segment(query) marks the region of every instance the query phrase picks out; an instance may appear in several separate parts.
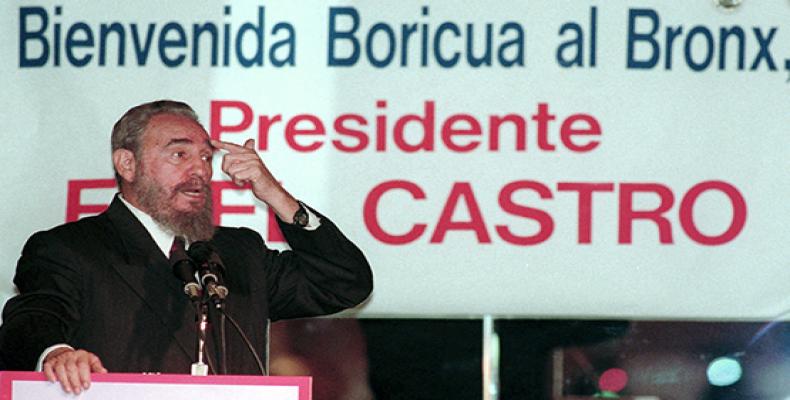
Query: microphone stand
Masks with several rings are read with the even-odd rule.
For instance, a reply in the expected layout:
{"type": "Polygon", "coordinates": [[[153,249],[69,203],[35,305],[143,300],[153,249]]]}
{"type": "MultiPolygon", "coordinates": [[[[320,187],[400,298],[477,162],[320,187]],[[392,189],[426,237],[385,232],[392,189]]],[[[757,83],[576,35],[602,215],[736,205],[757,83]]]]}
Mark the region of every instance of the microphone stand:
{"type": "Polygon", "coordinates": [[[196,376],[207,376],[210,368],[210,360],[206,351],[206,345],[208,322],[208,309],[206,293],[201,287],[195,276],[196,268],[195,262],[185,249],[185,242],[183,237],[176,237],[171,247],[169,259],[172,271],[177,278],[184,284],[183,291],[190,299],[195,311],[198,336],[197,347],[197,361],[191,365],[191,375],[196,376]],[[208,363],[203,363],[204,357],[208,363]]]}
{"type": "Polygon", "coordinates": [[[224,302],[229,290],[223,283],[224,267],[221,260],[211,245],[204,242],[194,242],[190,248],[188,255],[192,267],[191,274],[176,274],[184,281],[193,281],[196,270],[198,278],[195,282],[199,281],[204,290],[193,296],[194,292],[186,292],[192,300],[196,310],[196,316],[198,337],[197,350],[197,361],[191,365],[191,375],[196,376],[207,376],[210,368],[215,373],[227,374],[228,365],[227,360],[227,350],[225,322],[229,321],[238,333],[255,360],[261,375],[267,375],[268,373],[254,347],[238,323],[225,312],[224,302]],[[209,305],[213,306],[219,315],[220,319],[220,370],[211,365],[211,359],[206,348],[207,331],[209,316],[209,305]],[[206,363],[202,362],[205,357],[206,363]]]}
{"type": "Polygon", "coordinates": [[[198,338],[197,345],[197,361],[191,365],[191,376],[207,376],[209,371],[209,366],[203,362],[204,356],[205,354],[207,362],[208,359],[205,346],[207,334],[206,334],[208,323],[208,306],[206,300],[200,300],[195,302],[198,338]]]}

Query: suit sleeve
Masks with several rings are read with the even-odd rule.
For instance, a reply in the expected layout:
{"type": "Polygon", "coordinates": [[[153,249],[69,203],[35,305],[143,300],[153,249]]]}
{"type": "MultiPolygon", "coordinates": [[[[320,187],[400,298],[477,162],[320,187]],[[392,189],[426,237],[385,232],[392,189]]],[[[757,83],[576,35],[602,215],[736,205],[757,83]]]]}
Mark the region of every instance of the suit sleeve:
{"type": "Polygon", "coordinates": [[[38,233],[29,239],[18,262],[14,282],[20,294],[7,301],[3,311],[3,324],[0,328],[0,368],[15,370],[33,370],[42,351],[53,344],[68,343],[80,318],[79,310],[81,286],[79,259],[68,249],[46,233],[38,233]]]}
{"type": "Polygon", "coordinates": [[[321,225],[316,230],[306,230],[283,222],[278,219],[278,224],[292,250],[283,252],[267,251],[265,256],[267,268],[266,280],[270,309],[270,318],[273,320],[330,314],[358,305],[370,295],[373,287],[372,271],[368,262],[359,248],[346,238],[333,222],[316,211],[311,210],[321,218],[321,225]]]}

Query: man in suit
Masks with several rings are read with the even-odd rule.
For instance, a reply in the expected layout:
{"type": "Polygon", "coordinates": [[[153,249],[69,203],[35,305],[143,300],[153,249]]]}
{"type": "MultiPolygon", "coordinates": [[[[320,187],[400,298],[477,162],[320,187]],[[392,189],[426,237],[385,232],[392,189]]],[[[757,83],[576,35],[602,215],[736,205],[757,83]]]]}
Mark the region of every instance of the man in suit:
{"type": "MultiPolygon", "coordinates": [[[[14,281],[20,292],[5,305],[0,333],[0,366],[4,369],[42,369],[50,381],[59,381],[65,391],[77,394],[90,386],[90,373],[115,372],[188,373],[194,360],[197,340],[196,313],[177,278],[171,273],[168,257],[176,236],[189,242],[210,241],[225,268],[225,281],[230,293],[223,308],[237,321],[259,356],[266,353],[267,320],[330,314],[363,302],[372,290],[372,274],[364,255],[326,217],[300,203],[277,182],[258,156],[251,140],[242,146],[210,139],[187,104],[171,101],[158,101],[133,107],[115,125],[112,136],[112,158],[120,191],[104,213],[33,235],[24,247],[14,281]],[[280,252],[266,248],[260,235],[248,229],[215,227],[212,222],[211,193],[212,157],[216,150],[224,151],[222,170],[240,185],[249,184],[255,197],[275,211],[279,225],[292,250],[280,252]]],[[[227,333],[226,368],[230,374],[259,374],[258,366],[239,333],[227,333]]],[[[218,355],[218,337],[215,330],[208,335],[208,354],[218,355]]]]}

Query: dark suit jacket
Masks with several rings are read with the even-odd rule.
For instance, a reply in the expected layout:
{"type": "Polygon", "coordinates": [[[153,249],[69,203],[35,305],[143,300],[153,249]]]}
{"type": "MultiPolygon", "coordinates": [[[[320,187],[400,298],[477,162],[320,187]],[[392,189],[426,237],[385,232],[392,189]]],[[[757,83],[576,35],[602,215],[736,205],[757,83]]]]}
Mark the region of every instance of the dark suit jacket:
{"type": "MultiPolygon", "coordinates": [[[[142,372],[189,373],[196,351],[195,311],[182,290],[181,282],[173,276],[167,260],[143,226],[117,197],[105,213],[34,234],[25,245],[14,280],[20,294],[9,300],[3,311],[3,325],[0,329],[0,369],[32,370],[42,351],[53,344],[65,343],[97,354],[110,372],[142,372]]],[[[325,217],[321,216],[321,225],[316,231],[308,231],[280,222],[280,227],[293,251],[268,250],[259,234],[244,228],[219,228],[212,241],[226,268],[226,284],[230,292],[226,302],[226,312],[237,320],[263,359],[266,349],[268,320],[312,316],[333,313],[361,303],[372,291],[372,275],[364,255],[325,217]]],[[[258,368],[240,336],[227,325],[228,372],[234,374],[257,374],[258,368]]],[[[209,351],[218,348],[215,326],[209,339],[209,351]]]]}

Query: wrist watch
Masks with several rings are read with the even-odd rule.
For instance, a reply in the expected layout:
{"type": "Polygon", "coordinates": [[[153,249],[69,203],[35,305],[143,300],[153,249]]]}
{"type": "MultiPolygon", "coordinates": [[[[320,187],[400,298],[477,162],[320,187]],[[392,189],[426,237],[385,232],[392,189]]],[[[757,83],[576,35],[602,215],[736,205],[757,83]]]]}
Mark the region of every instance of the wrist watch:
{"type": "Polygon", "coordinates": [[[309,221],[309,216],[305,207],[302,202],[298,202],[299,208],[295,213],[293,217],[293,225],[303,228],[307,226],[309,221]]]}

